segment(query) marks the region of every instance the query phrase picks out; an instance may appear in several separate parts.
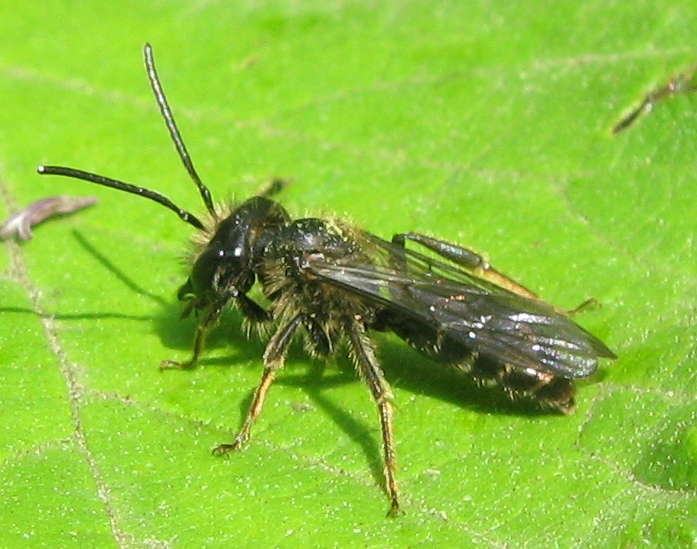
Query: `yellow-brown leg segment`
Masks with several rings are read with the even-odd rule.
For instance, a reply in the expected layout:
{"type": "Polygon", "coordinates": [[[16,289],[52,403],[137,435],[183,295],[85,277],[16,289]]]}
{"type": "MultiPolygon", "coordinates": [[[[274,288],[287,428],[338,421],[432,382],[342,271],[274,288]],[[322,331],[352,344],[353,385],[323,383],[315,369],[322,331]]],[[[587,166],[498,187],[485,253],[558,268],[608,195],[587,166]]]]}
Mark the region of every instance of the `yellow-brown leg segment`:
{"type": "Polygon", "coordinates": [[[199,323],[196,329],[192,356],[189,360],[182,362],[171,360],[163,360],[160,365],[160,370],[175,369],[186,369],[193,368],[196,364],[205,346],[205,342],[214,322],[204,323],[203,321],[199,323]]]}
{"type": "Polygon", "coordinates": [[[261,380],[254,393],[251,405],[243,425],[232,443],[218,445],[212,452],[216,455],[224,455],[231,451],[240,449],[249,439],[252,426],[262,411],[266,396],[275,378],[277,371],[283,368],[289,345],[295,332],[305,319],[305,314],[299,314],[287,324],[280,327],[270,339],[264,354],[264,369],[261,380]]]}
{"type": "Polygon", "coordinates": [[[361,377],[367,384],[378,407],[382,433],[385,467],[384,471],[387,490],[391,506],[387,516],[395,516],[401,513],[399,502],[399,494],[396,476],[395,441],[393,427],[393,394],[374,353],[374,349],[363,324],[359,321],[353,321],[348,327],[348,336],[353,357],[358,371],[361,377]]]}
{"type": "MultiPolygon", "coordinates": [[[[205,346],[206,339],[209,333],[216,325],[221,313],[232,297],[241,297],[235,288],[221,295],[217,301],[205,308],[196,329],[192,357],[188,360],[184,362],[169,360],[161,361],[160,370],[171,369],[187,369],[195,366],[205,346]]],[[[189,314],[189,307],[185,312],[185,316],[189,314]]]]}
{"type": "Polygon", "coordinates": [[[591,310],[600,307],[600,302],[596,298],[592,297],[582,302],[582,303],[573,309],[564,311],[567,316],[573,316],[584,312],[590,309],[591,310]]]}
{"type": "Polygon", "coordinates": [[[540,299],[536,294],[518,282],[494,268],[484,257],[473,251],[464,247],[417,233],[402,233],[393,235],[392,242],[404,248],[407,240],[417,243],[481,277],[522,297],[530,299],[540,299]]]}

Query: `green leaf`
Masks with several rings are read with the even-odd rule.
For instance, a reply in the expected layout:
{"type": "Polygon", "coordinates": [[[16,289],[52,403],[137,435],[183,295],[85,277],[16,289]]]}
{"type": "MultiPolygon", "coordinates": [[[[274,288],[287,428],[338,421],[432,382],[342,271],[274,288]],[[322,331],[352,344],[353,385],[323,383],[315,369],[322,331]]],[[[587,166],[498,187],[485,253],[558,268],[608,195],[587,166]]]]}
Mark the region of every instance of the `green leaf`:
{"type": "Polygon", "coordinates": [[[58,194],[95,195],[100,205],[36,228],[34,240],[0,247],[0,389],[2,408],[0,491],[0,545],[15,547],[311,547],[550,547],[687,546],[697,541],[697,312],[695,94],[669,96],[617,137],[609,130],[647,94],[695,63],[694,37],[697,9],[692,3],[527,2],[523,4],[430,2],[132,2],[121,5],[83,1],[79,8],[49,1],[0,7],[0,214],[6,215],[40,198],[58,194]],[[396,339],[378,334],[380,357],[397,398],[395,425],[404,517],[388,521],[376,408],[344,356],[321,375],[299,347],[291,352],[245,451],[220,460],[209,452],[238,428],[260,377],[264,342],[243,336],[238,313],[229,313],[211,339],[200,367],[191,371],[158,371],[161,359],[189,357],[195,320],[180,321],[176,291],[187,275],[179,260],[191,230],[169,211],[137,198],[81,182],[35,175],[38,163],[71,165],[155,189],[196,213],[204,208],[177,159],[147,84],[140,53],[145,41],[152,42],[163,82],[196,166],[216,198],[248,197],[277,175],[293,181],[280,199],[294,215],[335,213],[383,237],[409,230],[432,234],[484,251],[495,265],[560,307],[571,308],[591,296],[603,304],[577,320],[618,352],[595,379],[579,384],[578,410],[569,418],[538,413],[454,381],[396,339]]]}

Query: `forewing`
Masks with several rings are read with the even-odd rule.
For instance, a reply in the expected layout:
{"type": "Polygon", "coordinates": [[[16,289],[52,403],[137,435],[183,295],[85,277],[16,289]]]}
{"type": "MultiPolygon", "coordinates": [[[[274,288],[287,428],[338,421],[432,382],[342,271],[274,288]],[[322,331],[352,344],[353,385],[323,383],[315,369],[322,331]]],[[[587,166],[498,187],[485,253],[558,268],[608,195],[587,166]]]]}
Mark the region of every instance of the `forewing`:
{"type": "Polygon", "coordinates": [[[362,232],[361,253],[329,261],[319,254],[309,257],[306,266],[315,277],[365,298],[373,304],[440,333],[458,343],[483,355],[518,368],[541,371],[568,378],[586,377],[596,370],[599,356],[614,357],[613,353],[599,340],[548,304],[512,293],[457,266],[436,260],[362,232]]]}

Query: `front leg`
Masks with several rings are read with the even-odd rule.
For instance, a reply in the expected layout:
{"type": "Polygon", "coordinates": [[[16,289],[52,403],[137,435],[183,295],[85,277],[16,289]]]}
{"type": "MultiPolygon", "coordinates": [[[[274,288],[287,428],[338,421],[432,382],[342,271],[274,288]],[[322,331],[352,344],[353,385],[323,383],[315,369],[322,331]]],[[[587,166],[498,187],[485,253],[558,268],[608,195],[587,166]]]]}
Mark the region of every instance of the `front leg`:
{"type": "Polygon", "coordinates": [[[417,233],[401,233],[393,236],[392,242],[404,248],[407,240],[417,243],[460,266],[487,280],[520,296],[531,299],[539,299],[536,294],[516,281],[497,270],[485,260],[485,258],[473,251],[464,247],[417,233]]]}
{"type": "Polygon", "coordinates": [[[264,371],[260,382],[254,393],[251,405],[243,425],[232,443],[221,444],[212,451],[216,455],[224,455],[231,451],[240,449],[249,438],[252,426],[262,411],[266,396],[275,378],[276,372],[283,368],[288,349],[294,335],[298,328],[306,319],[305,315],[300,313],[287,324],[281,326],[271,338],[264,353],[264,371]]]}
{"type": "Polygon", "coordinates": [[[215,327],[223,310],[229,301],[234,297],[240,298],[244,295],[237,293],[237,290],[231,290],[224,293],[212,304],[207,307],[199,320],[196,330],[192,356],[189,360],[182,362],[171,360],[163,360],[160,366],[160,370],[171,369],[187,369],[195,366],[205,346],[206,339],[211,330],[215,327]]]}

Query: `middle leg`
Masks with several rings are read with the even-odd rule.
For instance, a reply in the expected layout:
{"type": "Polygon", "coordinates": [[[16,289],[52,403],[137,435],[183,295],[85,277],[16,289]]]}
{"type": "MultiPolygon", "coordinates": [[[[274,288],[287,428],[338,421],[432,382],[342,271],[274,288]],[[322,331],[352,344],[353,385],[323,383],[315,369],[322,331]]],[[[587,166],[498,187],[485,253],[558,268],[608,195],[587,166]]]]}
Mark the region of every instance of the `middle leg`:
{"type": "Polygon", "coordinates": [[[361,378],[367,383],[372,396],[378,407],[381,426],[385,467],[384,471],[386,482],[386,487],[390,500],[391,506],[387,516],[394,516],[400,513],[399,499],[399,492],[396,477],[395,443],[393,427],[393,394],[375,355],[373,346],[368,336],[365,326],[359,320],[352,320],[349,325],[347,331],[352,355],[361,378]]]}

